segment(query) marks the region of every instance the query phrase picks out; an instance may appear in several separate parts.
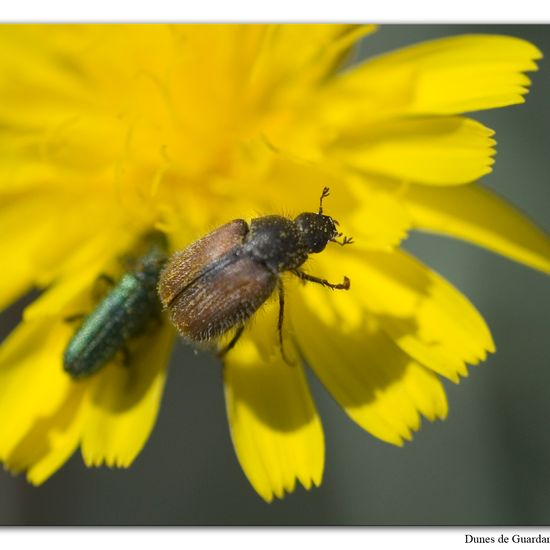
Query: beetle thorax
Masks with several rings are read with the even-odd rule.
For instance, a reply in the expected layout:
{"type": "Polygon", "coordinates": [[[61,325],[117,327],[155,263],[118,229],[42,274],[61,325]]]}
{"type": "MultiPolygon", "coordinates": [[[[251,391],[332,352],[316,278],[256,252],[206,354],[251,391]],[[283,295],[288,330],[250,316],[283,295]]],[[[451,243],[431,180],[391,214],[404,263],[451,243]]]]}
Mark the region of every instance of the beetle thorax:
{"type": "Polygon", "coordinates": [[[252,256],[275,272],[280,272],[296,268],[303,264],[307,258],[307,248],[302,241],[299,229],[293,220],[280,216],[272,215],[251,220],[250,230],[243,244],[243,252],[252,256]]]}

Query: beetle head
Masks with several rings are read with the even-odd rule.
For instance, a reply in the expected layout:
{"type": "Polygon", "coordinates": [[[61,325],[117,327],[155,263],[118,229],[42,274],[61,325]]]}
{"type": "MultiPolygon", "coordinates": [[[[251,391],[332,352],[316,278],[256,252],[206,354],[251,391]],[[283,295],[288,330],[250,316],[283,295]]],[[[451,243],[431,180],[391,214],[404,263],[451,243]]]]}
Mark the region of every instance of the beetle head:
{"type": "Polygon", "coordinates": [[[329,191],[328,187],[324,187],[319,200],[319,212],[304,212],[297,217],[294,221],[298,227],[302,240],[307,247],[309,252],[322,252],[329,241],[334,241],[339,234],[336,228],[338,222],[330,217],[323,214],[323,199],[329,195],[329,191]]]}
{"type": "Polygon", "coordinates": [[[329,216],[323,215],[323,199],[329,195],[329,188],[325,187],[322,192],[319,204],[319,211],[316,213],[304,212],[295,218],[295,222],[301,234],[301,238],[308,248],[308,252],[313,253],[321,252],[326,246],[328,242],[335,242],[341,245],[350,244],[354,241],[348,237],[343,237],[342,242],[335,239],[343,235],[337,231],[336,227],[340,223],[329,216]]]}
{"type": "Polygon", "coordinates": [[[317,253],[322,251],[326,247],[327,243],[335,238],[338,234],[336,227],[336,222],[329,216],[317,213],[304,212],[295,218],[295,222],[300,232],[302,240],[307,247],[310,253],[317,253]]]}

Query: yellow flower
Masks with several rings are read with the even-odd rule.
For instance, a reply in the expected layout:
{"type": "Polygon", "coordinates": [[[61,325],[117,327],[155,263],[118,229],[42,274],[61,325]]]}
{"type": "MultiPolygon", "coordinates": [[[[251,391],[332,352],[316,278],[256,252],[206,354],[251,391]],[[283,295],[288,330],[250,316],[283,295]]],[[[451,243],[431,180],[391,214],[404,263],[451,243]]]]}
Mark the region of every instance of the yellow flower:
{"type": "MultiPolygon", "coordinates": [[[[510,206],[473,182],[491,170],[495,144],[492,131],[462,113],[522,103],[540,53],[533,45],[513,37],[478,35],[452,37],[410,47],[342,69],[355,42],[373,31],[373,27],[334,25],[80,25],[54,26],[2,26],[0,72],[0,137],[3,152],[0,167],[0,254],[4,261],[0,300],[2,308],[35,287],[44,290],[0,349],[0,459],[13,471],[26,471],[29,481],[40,485],[80,447],[86,465],[129,466],[144,445],[154,424],[162,394],[173,333],[165,322],[133,356],[128,369],[115,360],[86,380],[74,381],[62,371],[62,354],[75,329],[65,318],[94,307],[93,287],[100,273],[111,273],[144,232],[156,227],[166,233],[175,251],[224,222],[271,213],[314,211],[322,187],[332,188],[324,208],[356,242],[353,246],[333,247],[307,261],[307,272],[338,282],[346,274],[353,284],[350,292],[336,292],[284,275],[287,303],[284,336],[287,353],[304,359],[353,421],[378,438],[400,446],[419,427],[421,415],[431,420],[447,416],[447,401],[438,375],[456,381],[495,348],[488,327],[470,302],[442,278],[399,248],[410,230],[433,231],[475,243],[542,271],[550,272],[550,241],[539,229],[510,206]]],[[[324,461],[323,433],[301,362],[290,368],[282,359],[277,343],[277,300],[268,300],[224,362],[224,378],[229,425],[238,459],[253,488],[267,501],[293,490],[298,479],[305,488],[321,484],[324,461]]]]}

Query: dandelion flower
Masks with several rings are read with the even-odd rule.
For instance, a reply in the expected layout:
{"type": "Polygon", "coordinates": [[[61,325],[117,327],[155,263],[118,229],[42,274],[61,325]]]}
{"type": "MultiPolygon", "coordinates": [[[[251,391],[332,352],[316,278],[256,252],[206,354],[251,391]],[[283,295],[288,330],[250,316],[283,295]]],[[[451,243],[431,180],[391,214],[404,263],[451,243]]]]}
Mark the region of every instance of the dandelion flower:
{"type": "Polygon", "coordinates": [[[30,483],[41,484],[79,448],[87,465],[129,466],[140,452],[154,425],[166,378],[166,367],[174,333],[167,322],[155,330],[125,368],[116,359],[88,378],[74,381],[63,370],[62,355],[75,329],[65,318],[94,307],[94,284],[133,251],[141,235],[153,229],[163,231],[175,251],[231,219],[285,212],[292,216],[314,210],[321,188],[332,188],[325,209],[356,242],[348,247],[331,246],[305,264],[309,272],[329,280],[352,279],[350,292],[334,292],[284,276],[288,314],[283,334],[288,353],[298,359],[291,369],[281,357],[276,332],[278,303],[268,300],[223,363],[228,421],[236,453],[247,479],[267,502],[294,490],[297,480],[306,488],[321,484],[324,462],[324,433],[303,372],[307,364],[352,420],[376,437],[399,446],[419,428],[421,416],[431,420],[447,416],[447,403],[440,376],[456,382],[495,349],[490,331],[472,304],[448,282],[399,247],[411,230],[431,231],[472,242],[534,268],[550,273],[550,241],[533,223],[475,181],[491,171],[495,144],[492,131],[464,113],[522,103],[541,52],[528,42],[508,36],[468,35],[426,42],[352,65],[346,62],[355,43],[375,30],[369,26],[323,25],[21,25],[1,27],[0,40],[4,54],[0,62],[0,136],[3,151],[0,166],[0,249],[4,264],[0,298],[2,308],[34,288],[43,290],[0,348],[0,458],[11,471],[25,471],[30,483]]]}

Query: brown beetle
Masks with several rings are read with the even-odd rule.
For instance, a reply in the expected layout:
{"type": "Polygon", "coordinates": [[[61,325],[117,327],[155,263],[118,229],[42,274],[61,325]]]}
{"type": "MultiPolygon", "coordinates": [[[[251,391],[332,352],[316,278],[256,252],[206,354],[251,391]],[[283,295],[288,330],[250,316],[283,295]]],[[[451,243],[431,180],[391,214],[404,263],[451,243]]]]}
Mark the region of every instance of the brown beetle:
{"type": "Polygon", "coordinates": [[[352,238],[344,237],[341,242],[335,239],[343,235],[335,229],[338,222],[323,214],[322,201],[329,193],[329,188],[323,188],[318,213],[303,212],[293,220],[282,216],[274,215],[253,219],[249,225],[242,219],[234,220],[222,226],[175,254],[170,258],[160,276],[158,290],[162,304],[168,309],[171,321],[184,337],[195,342],[214,340],[236,326],[235,336],[218,355],[222,356],[233,347],[242,333],[246,322],[278,287],[280,307],[278,325],[279,339],[282,351],[282,330],[284,310],[284,290],[280,274],[288,270],[304,281],[314,282],[330,288],[346,290],[350,288],[350,281],[346,276],[342,284],[332,284],[325,280],[307,274],[299,269],[307,259],[309,254],[322,252],[329,241],[343,246],[352,242],[352,238]]]}

